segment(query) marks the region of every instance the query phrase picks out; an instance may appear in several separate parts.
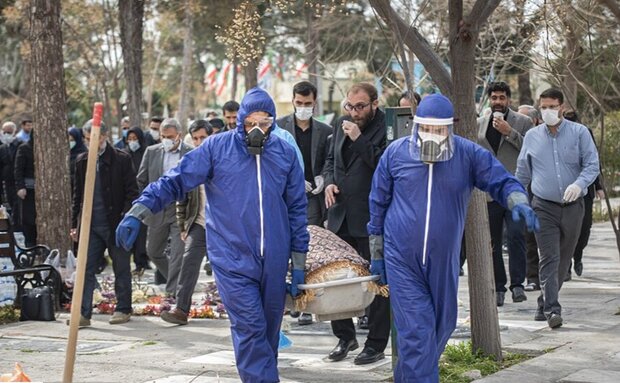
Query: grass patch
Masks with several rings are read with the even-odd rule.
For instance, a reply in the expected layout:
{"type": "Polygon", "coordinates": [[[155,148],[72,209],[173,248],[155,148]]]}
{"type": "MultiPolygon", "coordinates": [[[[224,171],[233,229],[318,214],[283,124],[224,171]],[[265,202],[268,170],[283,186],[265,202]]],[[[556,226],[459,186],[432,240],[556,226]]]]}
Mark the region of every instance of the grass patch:
{"type": "Polygon", "coordinates": [[[20,313],[21,312],[12,305],[6,305],[4,306],[0,306],[0,325],[5,324],[11,323],[19,321],[20,313]]]}
{"type": "Polygon", "coordinates": [[[148,346],[155,345],[158,343],[155,341],[145,341],[142,343],[144,346],[148,346]]]}
{"type": "Polygon", "coordinates": [[[522,354],[504,353],[504,361],[498,362],[493,358],[472,351],[472,346],[471,342],[464,342],[454,345],[448,345],[445,350],[440,361],[439,370],[441,383],[468,383],[473,380],[462,375],[466,372],[476,370],[480,371],[482,376],[486,376],[524,361],[530,358],[530,356],[522,354]]]}

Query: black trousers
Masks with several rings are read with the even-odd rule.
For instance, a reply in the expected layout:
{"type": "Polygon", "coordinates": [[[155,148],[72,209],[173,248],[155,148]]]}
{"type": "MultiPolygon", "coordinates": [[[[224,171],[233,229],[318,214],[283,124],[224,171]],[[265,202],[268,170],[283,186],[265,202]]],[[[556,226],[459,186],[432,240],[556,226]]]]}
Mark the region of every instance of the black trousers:
{"type": "MultiPolygon", "coordinates": [[[[379,352],[383,352],[387,346],[390,333],[390,303],[388,298],[377,295],[367,310],[369,323],[369,333],[364,346],[370,347],[379,352]]],[[[370,256],[369,241],[368,237],[353,237],[348,234],[346,220],[342,225],[337,235],[357,250],[358,254],[370,262],[370,256]]],[[[347,319],[331,321],[332,330],[335,336],[341,340],[350,341],[356,338],[356,332],[355,327],[351,318],[347,319]]]]}
{"type": "Polygon", "coordinates": [[[522,287],[526,274],[526,247],[524,235],[525,229],[523,221],[516,222],[512,220],[512,213],[495,201],[487,202],[493,257],[495,283],[497,292],[507,292],[506,288],[507,280],[502,252],[503,234],[503,229],[505,226],[508,245],[509,260],[510,290],[516,287],[522,287]]]}
{"type": "Polygon", "coordinates": [[[590,235],[592,223],[593,197],[587,194],[583,197],[584,203],[584,215],[582,223],[580,235],[573,255],[573,260],[575,264],[582,263],[583,251],[588,243],[590,235]]]}
{"type": "Polygon", "coordinates": [[[526,273],[527,283],[535,283],[540,287],[539,272],[539,258],[538,247],[535,235],[530,232],[526,232],[526,273]]]}

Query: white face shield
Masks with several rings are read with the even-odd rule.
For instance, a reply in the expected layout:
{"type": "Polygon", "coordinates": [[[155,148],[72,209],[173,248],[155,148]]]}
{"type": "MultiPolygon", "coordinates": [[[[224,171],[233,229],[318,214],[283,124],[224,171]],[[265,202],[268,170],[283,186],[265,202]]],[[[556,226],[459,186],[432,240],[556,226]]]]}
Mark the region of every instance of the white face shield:
{"type": "Polygon", "coordinates": [[[447,161],[452,158],[454,149],[453,128],[453,123],[452,119],[444,119],[422,118],[415,115],[410,148],[412,156],[415,160],[419,160],[428,163],[447,161]]]}

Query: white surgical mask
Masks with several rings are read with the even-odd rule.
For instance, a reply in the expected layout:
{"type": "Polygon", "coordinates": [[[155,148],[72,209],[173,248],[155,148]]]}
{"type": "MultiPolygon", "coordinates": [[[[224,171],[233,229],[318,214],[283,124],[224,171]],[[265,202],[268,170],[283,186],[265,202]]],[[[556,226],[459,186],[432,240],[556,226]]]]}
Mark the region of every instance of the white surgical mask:
{"type": "Polygon", "coordinates": [[[139,141],[128,141],[128,145],[129,149],[133,152],[137,151],[140,147],[140,145],[139,141]]]}
{"type": "Polygon", "coordinates": [[[14,141],[15,137],[13,134],[9,133],[3,133],[1,137],[0,136],[0,141],[5,144],[10,144],[14,141]]]}
{"type": "Polygon", "coordinates": [[[158,139],[159,141],[159,134],[160,134],[159,130],[150,129],[150,133],[153,139],[157,141],[158,139]]]}
{"type": "Polygon", "coordinates": [[[171,151],[175,144],[175,141],[171,139],[164,138],[161,142],[165,151],[171,151]]]}
{"type": "Polygon", "coordinates": [[[70,141],[69,144],[70,149],[72,149],[76,146],[76,142],[74,141],[70,141]]]}
{"type": "Polygon", "coordinates": [[[550,109],[543,109],[545,110],[541,110],[542,121],[543,120],[547,126],[555,126],[559,124],[561,120],[559,116],[559,112],[558,110],[550,109]]]}
{"type": "Polygon", "coordinates": [[[310,119],[313,115],[313,107],[296,107],[295,110],[295,117],[300,120],[305,121],[310,119]]]}

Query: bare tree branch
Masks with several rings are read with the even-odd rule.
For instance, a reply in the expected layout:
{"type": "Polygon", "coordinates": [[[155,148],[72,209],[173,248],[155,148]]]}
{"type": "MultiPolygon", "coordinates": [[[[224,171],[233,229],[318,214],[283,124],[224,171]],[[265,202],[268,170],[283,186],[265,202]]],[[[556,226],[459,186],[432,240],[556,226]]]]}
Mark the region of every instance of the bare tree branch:
{"type": "Polygon", "coordinates": [[[452,85],[451,76],[444,64],[425,38],[419,32],[416,28],[407,24],[396,12],[392,7],[389,0],[369,0],[370,4],[379,16],[390,28],[394,34],[400,34],[404,43],[415,54],[429,74],[442,93],[449,97],[452,95],[452,85]]]}
{"type": "Polygon", "coordinates": [[[477,30],[486,23],[491,14],[495,11],[501,0],[477,0],[472,9],[469,15],[468,19],[472,20],[472,28],[477,30]]]}

